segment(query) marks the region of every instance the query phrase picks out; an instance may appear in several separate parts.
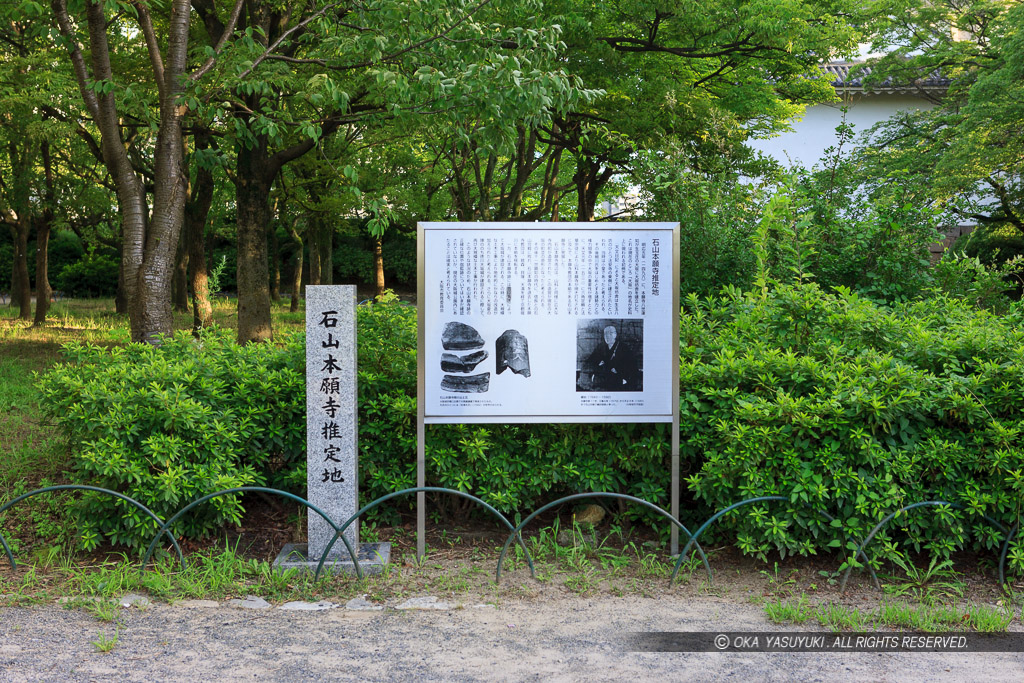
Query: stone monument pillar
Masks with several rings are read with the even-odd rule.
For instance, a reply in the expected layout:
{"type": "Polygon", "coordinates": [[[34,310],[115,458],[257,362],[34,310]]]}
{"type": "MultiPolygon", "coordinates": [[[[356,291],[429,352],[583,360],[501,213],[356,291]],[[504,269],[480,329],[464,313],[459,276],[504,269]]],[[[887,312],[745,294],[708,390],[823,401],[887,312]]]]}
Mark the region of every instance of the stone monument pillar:
{"type": "MultiPolygon", "coordinates": [[[[307,462],[308,500],[341,524],[358,510],[357,397],[355,300],[357,287],[350,285],[306,286],[307,462]]],[[[308,510],[308,557],[319,561],[335,530],[316,512],[308,510]]],[[[358,546],[358,521],[346,529],[346,536],[354,548],[358,546]]],[[[331,549],[330,559],[339,559],[348,552],[339,540],[331,549]]]]}
{"type": "MultiPolygon", "coordinates": [[[[357,410],[356,287],[352,285],[306,286],[306,368],[307,500],[341,525],[359,509],[358,482],[357,410]]],[[[276,567],[315,568],[336,530],[314,510],[308,509],[308,545],[287,544],[275,562],[276,567]]],[[[359,544],[358,520],[347,528],[345,536],[356,552],[363,573],[377,573],[388,560],[390,543],[359,544]]],[[[331,548],[325,567],[351,572],[355,570],[345,544],[339,538],[331,548]]]]}

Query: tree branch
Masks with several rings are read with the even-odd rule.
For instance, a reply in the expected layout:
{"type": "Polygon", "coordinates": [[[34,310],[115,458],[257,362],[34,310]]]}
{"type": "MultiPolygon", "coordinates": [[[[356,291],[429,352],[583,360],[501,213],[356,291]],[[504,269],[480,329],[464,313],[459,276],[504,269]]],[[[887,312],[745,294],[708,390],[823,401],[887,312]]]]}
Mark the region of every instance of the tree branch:
{"type": "Polygon", "coordinates": [[[284,32],[266,48],[262,54],[254,60],[252,65],[240,74],[235,80],[240,82],[253,72],[262,62],[275,51],[282,42],[295,32],[303,28],[315,19],[341,4],[339,1],[325,6],[316,12],[307,17],[291,28],[284,32]]]}
{"type": "Polygon", "coordinates": [[[100,115],[96,94],[89,88],[90,75],[82,52],[75,36],[75,31],[71,24],[66,5],[66,0],[51,0],[51,7],[56,19],[60,33],[66,42],[78,85],[86,105],[94,119],[98,119],[100,115]]]}
{"type": "Polygon", "coordinates": [[[138,23],[144,36],[158,89],[159,97],[162,102],[166,91],[164,73],[164,66],[158,41],[152,23],[148,8],[137,0],[133,0],[132,5],[138,14],[138,23]]]}
{"type": "Polygon", "coordinates": [[[221,25],[219,38],[216,39],[216,43],[214,47],[214,55],[210,56],[196,71],[189,75],[188,79],[193,82],[197,80],[207,73],[214,65],[228,39],[233,33],[239,19],[245,0],[237,0],[229,18],[227,27],[221,25]]]}

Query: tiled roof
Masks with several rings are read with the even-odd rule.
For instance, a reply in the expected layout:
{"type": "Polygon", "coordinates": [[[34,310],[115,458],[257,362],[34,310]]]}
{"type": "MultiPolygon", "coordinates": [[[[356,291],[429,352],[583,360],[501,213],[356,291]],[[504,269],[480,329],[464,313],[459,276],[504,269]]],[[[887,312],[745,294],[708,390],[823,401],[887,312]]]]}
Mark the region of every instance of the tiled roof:
{"type": "MultiPolygon", "coordinates": [[[[861,62],[832,62],[822,67],[825,72],[833,77],[832,86],[838,89],[861,89],[865,87],[862,81],[862,76],[871,73],[871,67],[863,67],[861,62]],[[855,67],[862,67],[857,70],[857,75],[851,78],[851,73],[855,67]]],[[[907,83],[894,83],[892,78],[888,78],[880,83],[871,85],[870,90],[889,90],[946,89],[950,84],[950,79],[941,76],[934,72],[928,78],[915,80],[907,83]]]]}

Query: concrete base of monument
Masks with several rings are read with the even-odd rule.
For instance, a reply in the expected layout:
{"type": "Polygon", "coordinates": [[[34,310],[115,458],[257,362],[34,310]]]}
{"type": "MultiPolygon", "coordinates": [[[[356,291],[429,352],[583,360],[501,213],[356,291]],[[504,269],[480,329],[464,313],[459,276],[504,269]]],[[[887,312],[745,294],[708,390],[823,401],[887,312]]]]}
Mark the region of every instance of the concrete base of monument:
{"type": "MultiPolygon", "coordinates": [[[[360,543],[356,551],[359,566],[364,576],[382,573],[384,567],[390,560],[391,543],[385,542],[360,543]]],[[[272,564],[274,568],[282,571],[293,568],[303,571],[315,572],[320,559],[308,557],[307,544],[289,543],[282,550],[272,564]]],[[[321,574],[334,573],[356,574],[355,566],[342,544],[341,555],[331,557],[324,564],[321,574]]]]}

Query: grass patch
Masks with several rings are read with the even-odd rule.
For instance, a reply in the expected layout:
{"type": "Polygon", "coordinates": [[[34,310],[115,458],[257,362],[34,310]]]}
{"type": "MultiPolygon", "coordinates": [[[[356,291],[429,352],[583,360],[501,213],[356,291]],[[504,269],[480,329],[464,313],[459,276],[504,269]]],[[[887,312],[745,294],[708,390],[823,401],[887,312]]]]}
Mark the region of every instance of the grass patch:
{"type": "Polygon", "coordinates": [[[978,604],[968,601],[940,604],[933,601],[919,602],[904,599],[883,601],[876,610],[866,612],[835,602],[812,605],[803,593],[797,598],[782,598],[764,603],[763,607],[766,615],[774,624],[816,622],[834,632],[845,631],[862,631],[872,627],[925,632],[970,631],[990,633],[1005,632],[1014,619],[1013,611],[1009,607],[978,604]]]}

